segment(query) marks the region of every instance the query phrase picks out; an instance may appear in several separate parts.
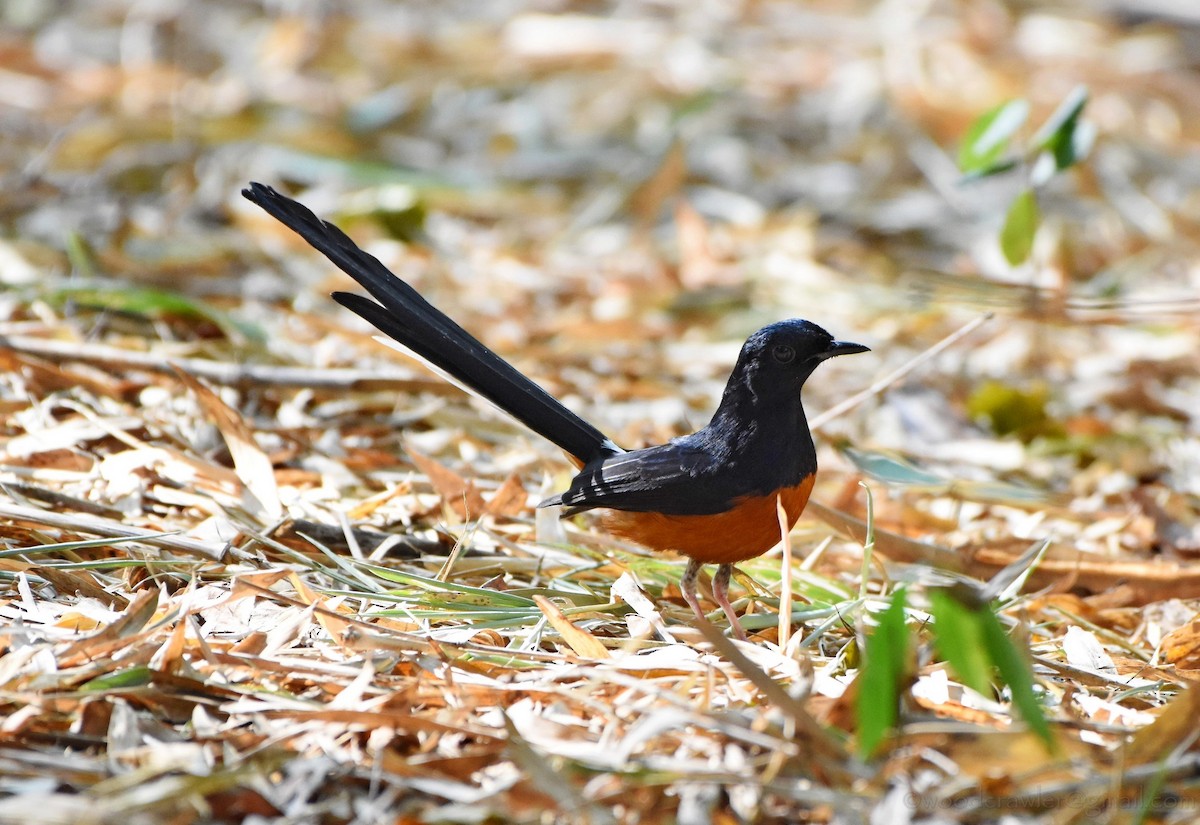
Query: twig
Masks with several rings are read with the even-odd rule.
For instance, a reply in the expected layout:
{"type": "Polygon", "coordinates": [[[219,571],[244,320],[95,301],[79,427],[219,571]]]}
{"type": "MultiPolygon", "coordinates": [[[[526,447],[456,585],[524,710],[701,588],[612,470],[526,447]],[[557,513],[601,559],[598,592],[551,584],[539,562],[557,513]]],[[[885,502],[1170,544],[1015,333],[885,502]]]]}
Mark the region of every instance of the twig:
{"type": "Polygon", "coordinates": [[[224,548],[178,535],[156,535],[141,527],[132,527],[112,521],[104,521],[2,502],[0,502],[0,518],[8,519],[110,538],[127,538],[213,560],[220,560],[224,555],[224,548]]]}
{"type": "Polygon", "coordinates": [[[319,390],[397,390],[417,392],[456,393],[456,389],[439,380],[424,378],[414,373],[374,369],[334,368],[321,369],[233,363],[139,352],[93,343],[70,342],[25,336],[0,336],[0,347],[57,361],[75,361],[120,369],[137,369],[166,374],[174,374],[172,364],[192,375],[220,385],[264,385],[307,388],[319,390]]]}
{"type": "Polygon", "coordinates": [[[810,427],[816,429],[881,392],[970,333],[994,316],[989,312],[977,317],[910,360],[891,373],[878,380],[867,388],[835,405],[811,420],[810,427]]]}
{"type": "MultiPolygon", "coordinates": [[[[1161,561],[1127,561],[1094,556],[1052,543],[1049,552],[1030,573],[1023,590],[1027,592],[1046,587],[1062,588],[1064,584],[1092,593],[1104,593],[1120,587],[1123,604],[1142,605],[1171,598],[1190,599],[1200,597],[1200,565],[1161,561]]],[[[1020,554],[986,546],[955,550],[916,540],[877,527],[875,531],[875,552],[893,561],[909,564],[917,564],[988,580],[1003,568],[1017,560],[1020,554]]],[[[867,534],[867,524],[858,518],[810,499],[804,513],[816,518],[856,541],[863,542],[867,534]]]]}
{"type": "Polygon", "coordinates": [[[711,623],[701,616],[695,616],[693,622],[715,651],[735,667],[762,692],[772,707],[785,714],[794,721],[798,730],[826,773],[844,779],[850,776],[846,751],[836,739],[828,733],[812,715],[801,700],[793,696],[749,658],[740,651],[736,643],[728,639],[711,623]]]}

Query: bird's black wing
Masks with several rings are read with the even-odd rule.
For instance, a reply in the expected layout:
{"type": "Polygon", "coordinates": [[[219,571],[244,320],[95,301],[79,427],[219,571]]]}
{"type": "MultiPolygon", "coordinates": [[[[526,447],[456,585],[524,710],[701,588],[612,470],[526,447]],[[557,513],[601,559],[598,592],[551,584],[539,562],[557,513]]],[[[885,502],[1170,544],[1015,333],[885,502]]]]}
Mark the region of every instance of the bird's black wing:
{"type": "Polygon", "coordinates": [[[568,515],[590,509],[601,508],[638,512],[657,512],[669,515],[703,515],[725,512],[740,492],[728,488],[728,476],[717,477],[715,458],[701,446],[681,439],[667,444],[607,457],[585,466],[573,480],[567,491],[541,502],[540,506],[566,505],[568,515]]]}

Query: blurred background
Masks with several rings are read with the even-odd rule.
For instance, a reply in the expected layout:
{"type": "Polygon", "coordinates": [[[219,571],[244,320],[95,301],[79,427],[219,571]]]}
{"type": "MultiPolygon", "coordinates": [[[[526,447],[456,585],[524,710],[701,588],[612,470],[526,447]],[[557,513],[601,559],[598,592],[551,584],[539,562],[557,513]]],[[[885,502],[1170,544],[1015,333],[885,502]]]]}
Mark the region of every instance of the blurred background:
{"type": "Polygon", "coordinates": [[[787,2],[244,2],[240,0],[7,0],[0,7],[0,308],[8,334],[167,350],[182,357],[418,371],[386,351],[355,346],[330,330],[367,332],[325,296],[348,283],[238,196],[249,179],[279,186],[342,226],[428,297],[631,447],[703,425],[744,335],[772,320],[801,315],[875,352],[825,366],[806,391],[810,416],[869,385],[988,311],[993,319],[822,430],[823,496],[861,514],[860,473],[883,481],[881,523],[953,545],[974,540],[1023,542],[1052,523],[1084,550],[1199,550],[1200,444],[1197,440],[1200,184],[1200,14],[1191,2],[1019,2],[930,0],[787,2]],[[1026,260],[1013,266],[999,241],[1009,206],[1030,180],[1024,169],[965,182],[955,159],[972,123],[1006,100],[1028,101],[1024,141],[1082,84],[1089,92],[1082,115],[1095,135],[1090,154],[1036,187],[1041,219],[1026,260]]]}

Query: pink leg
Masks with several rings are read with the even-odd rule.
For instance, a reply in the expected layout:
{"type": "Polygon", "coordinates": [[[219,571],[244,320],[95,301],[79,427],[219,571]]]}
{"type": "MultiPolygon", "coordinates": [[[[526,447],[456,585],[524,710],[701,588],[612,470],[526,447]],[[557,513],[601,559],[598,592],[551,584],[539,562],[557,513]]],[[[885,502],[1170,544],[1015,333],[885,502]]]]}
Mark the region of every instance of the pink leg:
{"type": "Polygon", "coordinates": [[[741,625],[737,615],[728,599],[728,588],[733,568],[732,564],[720,564],[713,580],[712,586],[714,598],[722,609],[730,621],[731,629],[738,639],[744,641],[748,638],[741,625]]]}
{"type": "Polygon", "coordinates": [[[705,615],[700,605],[695,591],[698,577],[702,565],[698,560],[690,559],[680,582],[680,588],[685,601],[690,605],[697,616],[705,619],[705,615]]]}

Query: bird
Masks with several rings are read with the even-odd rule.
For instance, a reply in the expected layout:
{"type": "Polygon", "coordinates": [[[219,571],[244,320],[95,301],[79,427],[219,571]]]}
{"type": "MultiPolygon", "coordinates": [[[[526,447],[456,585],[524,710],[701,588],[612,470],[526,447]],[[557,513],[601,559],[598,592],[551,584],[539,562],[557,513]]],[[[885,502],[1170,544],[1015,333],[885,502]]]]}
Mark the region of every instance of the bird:
{"type": "Polygon", "coordinates": [[[817,324],[801,319],[781,320],[752,333],[742,347],[711,421],[701,429],[656,446],[625,450],[449,318],[331,223],[322,220],[306,206],[261,183],[251,182],[241,194],[301,237],[373,296],[337,291],[331,297],[419,357],[451,381],[473,392],[562,449],[578,470],[567,489],[542,501],[537,507],[559,506],[563,517],[598,509],[602,527],[613,535],[655,551],[671,551],[689,558],[680,582],[681,595],[698,617],[707,620],[695,590],[703,564],[717,564],[711,591],[739,640],[747,637],[727,594],[734,564],[765,554],[782,539],[779,506],[785,511],[788,531],[796,523],[808,500],[817,470],[816,453],[801,401],[801,387],[817,367],[829,358],[870,351],[866,345],[837,340],[817,324]]]}

